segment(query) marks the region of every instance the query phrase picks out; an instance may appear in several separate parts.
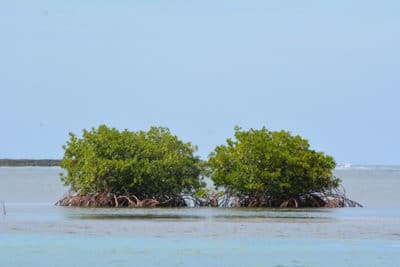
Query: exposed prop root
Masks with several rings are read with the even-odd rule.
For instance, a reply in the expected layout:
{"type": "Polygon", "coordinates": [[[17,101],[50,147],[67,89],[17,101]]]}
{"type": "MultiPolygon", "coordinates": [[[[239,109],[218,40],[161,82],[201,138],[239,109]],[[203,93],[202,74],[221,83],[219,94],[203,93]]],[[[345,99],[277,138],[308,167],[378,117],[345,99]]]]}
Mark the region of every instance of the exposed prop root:
{"type": "Polygon", "coordinates": [[[343,207],[362,207],[361,204],[347,198],[344,188],[340,187],[327,190],[323,192],[310,192],[298,196],[278,195],[271,196],[265,195],[258,196],[236,195],[228,190],[222,193],[217,191],[210,190],[200,197],[194,197],[193,195],[167,196],[164,195],[155,197],[142,196],[140,200],[137,196],[130,194],[118,194],[107,192],[83,194],[70,192],[55,204],[62,206],[91,207],[116,207],[143,208],[166,207],[204,206],[211,207],[258,207],[281,208],[297,208],[320,207],[332,208],[343,207]]]}
{"type": "Polygon", "coordinates": [[[258,207],[281,208],[296,208],[319,207],[333,208],[344,207],[363,207],[360,203],[354,201],[347,198],[346,193],[343,187],[330,189],[323,192],[313,192],[307,193],[297,196],[280,195],[276,196],[251,196],[243,195],[237,196],[228,191],[221,195],[216,192],[211,191],[201,198],[193,198],[196,206],[223,207],[258,207]]]}
{"type": "Polygon", "coordinates": [[[280,206],[281,208],[292,207],[298,208],[299,207],[298,202],[295,198],[292,198],[288,199],[288,200],[281,203],[280,206]]]}
{"type": "MultiPolygon", "coordinates": [[[[101,193],[92,193],[84,194],[74,193],[69,193],[57,202],[56,205],[63,206],[88,207],[114,207],[118,208],[122,207],[139,208],[153,208],[166,203],[167,202],[162,203],[158,200],[152,198],[148,198],[140,200],[134,195],[121,195],[108,192],[101,193]]],[[[173,203],[172,200],[174,199],[170,199],[167,203],[173,203]]],[[[174,202],[179,203],[178,200],[174,202]]]]}

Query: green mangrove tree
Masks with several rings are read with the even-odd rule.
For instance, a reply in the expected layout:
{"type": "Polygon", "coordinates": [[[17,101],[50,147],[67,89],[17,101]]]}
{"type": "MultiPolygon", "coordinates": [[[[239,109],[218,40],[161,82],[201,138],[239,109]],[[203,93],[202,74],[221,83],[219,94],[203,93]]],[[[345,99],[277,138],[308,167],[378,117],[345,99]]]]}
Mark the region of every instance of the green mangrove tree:
{"type": "Polygon", "coordinates": [[[194,193],[195,190],[204,186],[201,175],[200,159],[193,154],[197,149],[194,145],[179,140],[177,136],[171,134],[169,129],[161,127],[151,127],[149,131],[139,131],[135,132],[126,130],[121,131],[102,125],[95,129],[83,130],[81,138],[71,132],[69,140],[63,147],[64,155],[59,165],[66,170],[66,174],[61,174],[61,178],[65,185],[70,186],[73,193],[60,200],[59,205],[86,206],[130,206],[134,207],[163,205],[172,206],[181,206],[185,205],[181,195],[194,193]]]}
{"type": "Polygon", "coordinates": [[[225,144],[216,147],[214,151],[210,154],[208,163],[209,169],[209,174],[216,186],[223,187],[228,195],[236,198],[235,206],[262,206],[275,207],[326,206],[330,205],[343,206],[350,201],[338,192],[340,180],[332,175],[336,164],[332,157],[311,149],[308,141],[302,137],[293,135],[287,131],[270,131],[264,127],[260,130],[252,129],[245,131],[236,126],[233,139],[227,139],[225,144]]]}

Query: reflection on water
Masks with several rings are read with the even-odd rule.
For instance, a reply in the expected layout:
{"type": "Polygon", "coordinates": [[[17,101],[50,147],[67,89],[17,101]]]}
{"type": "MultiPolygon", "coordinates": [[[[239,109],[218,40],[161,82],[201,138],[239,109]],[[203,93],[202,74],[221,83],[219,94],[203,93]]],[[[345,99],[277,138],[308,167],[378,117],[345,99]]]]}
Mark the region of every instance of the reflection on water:
{"type": "Polygon", "coordinates": [[[5,233],[35,234],[39,233],[50,234],[68,234],[106,236],[174,237],[181,236],[201,237],[208,236],[216,238],[281,238],[354,239],[383,239],[390,240],[397,239],[400,234],[400,209],[380,209],[356,208],[299,210],[247,209],[186,208],[174,209],[169,208],[149,209],[115,209],[111,208],[106,209],[59,207],[47,204],[26,206],[17,204],[10,204],[8,208],[9,212],[0,222],[0,230],[5,233]]]}
{"type": "Polygon", "coordinates": [[[191,220],[199,220],[203,218],[201,216],[187,215],[179,215],[169,214],[171,215],[165,214],[166,215],[160,214],[85,214],[83,215],[76,215],[71,218],[79,219],[83,220],[81,219],[101,220],[108,219],[113,220],[111,219],[126,220],[156,220],[154,219],[163,220],[176,220],[180,219],[191,220]]]}
{"type": "Polygon", "coordinates": [[[333,219],[338,216],[333,209],[274,209],[220,208],[155,208],[151,209],[107,208],[89,208],[59,207],[44,203],[39,204],[19,203],[10,203],[8,206],[9,212],[7,219],[23,220],[27,219],[34,220],[50,219],[59,220],[99,219],[152,220],[158,220],[165,219],[181,221],[190,220],[209,220],[223,219],[230,220],[237,219],[248,220],[279,219],[333,219]]]}
{"type": "Polygon", "coordinates": [[[199,208],[182,208],[176,209],[172,208],[150,209],[91,209],[73,208],[73,212],[68,217],[72,219],[114,219],[137,220],[213,220],[218,220],[225,219],[228,221],[237,219],[246,220],[275,219],[273,218],[288,219],[306,219],[327,218],[326,214],[330,211],[325,209],[306,210],[285,209],[281,210],[273,209],[249,209],[199,208]]]}

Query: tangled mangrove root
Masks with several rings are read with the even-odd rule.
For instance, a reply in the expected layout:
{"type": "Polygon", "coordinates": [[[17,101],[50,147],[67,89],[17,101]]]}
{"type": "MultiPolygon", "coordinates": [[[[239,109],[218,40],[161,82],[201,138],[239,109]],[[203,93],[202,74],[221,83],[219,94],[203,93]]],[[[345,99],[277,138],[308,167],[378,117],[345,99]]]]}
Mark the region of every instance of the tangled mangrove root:
{"type": "Polygon", "coordinates": [[[276,196],[251,196],[243,195],[237,196],[228,191],[223,194],[218,194],[218,192],[211,191],[200,198],[194,199],[196,206],[223,207],[258,207],[281,208],[305,208],[314,207],[318,208],[323,207],[329,208],[348,207],[363,207],[360,203],[354,201],[347,198],[346,193],[343,187],[335,188],[329,189],[324,192],[312,192],[296,196],[280,195],[276,196]]]}
{"type": "Polygon", "coordinates": [[[153,198],[138,199],[135,195],[127,194],[124,195],[107,192],[103,192],[101,193],[89,193],[85,194],[75,193],[69,193],[59,200],[55,205],[63,206],[84,207],[114,207],[119,208],[123,207],[134,208],[149,208],[170,206],[173,207],[181,206],[185,206],[185,201],[176,197],[167,199],[163,201],[158,200],[153,198]]]}
{"type": "Polygon", "coordinates": [[[348,207],[363,207],[360,203],[354,201],[347,198],[344,187],[329,189],[323,192],[311,192],[296,196],[281,195],[267,196],[258,196],[236,195],[229,191],[222,192],[211,190],[206,190],[199,196],[190,195],[147,197],[145,196],[140,199],[136,196],[131,194],[117,194],[108,192],[83,194],[77,193],[69,193],[56,203],[56,205],[63,206],[86,207],[114,207],[119,208],[123,207],[134,208],[174,207],[184,207],[188,206],[201,207],[257,207],[280,208],[307,208],[314,207],[318,208],[323,207],[329,208],[348,207]]]}

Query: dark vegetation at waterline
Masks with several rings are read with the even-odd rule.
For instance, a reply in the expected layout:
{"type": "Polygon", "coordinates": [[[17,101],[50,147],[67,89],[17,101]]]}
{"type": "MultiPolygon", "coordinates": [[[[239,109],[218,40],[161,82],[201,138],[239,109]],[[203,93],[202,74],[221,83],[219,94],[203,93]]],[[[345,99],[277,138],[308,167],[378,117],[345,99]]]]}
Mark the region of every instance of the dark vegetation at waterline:
{"type": "Polygon", "coordinates": [[[59,166],[60,164],[60,160],[52,159],[0,159],[0,166],[15,167],[27,167],[31,166],[48,167],[59,166]]]}
{"type": "Polygon", "coordinates": [[[338,178],[334,177],[332,172],[336,165],[333,158],[311,149],[307,140],[285,131],[274,132],[266,129],[243,131],[240,127],[235,128],[235,139],[227,139],[226,144],[218,146],[210,155],[208,161],[202,161],[194,154],[197,148],[191,144],[181,141],[166,128],[160,127],[151,127],[149,131],[132,132],[127,130],[122,131],[102,125],[96,129],[84,130],[81,138],[71,133],[69,141],[63,146],[65,153],[59,165],[66,170],[66,174],[61,174],[62,181],[71,188],[70,192],[56,203],[65,206],[102,207],[174,207],[187,206],[187,202],[195,206],[230,207],[327,207],[362,206],[347,198],[338,178]],[[210,177],[216,186],[215,190],[205,188],[204,176],[210,177]]]}

